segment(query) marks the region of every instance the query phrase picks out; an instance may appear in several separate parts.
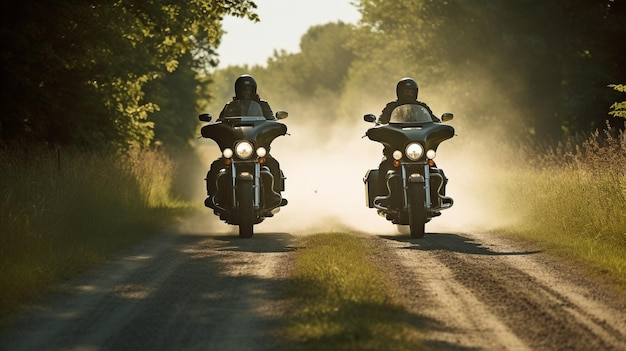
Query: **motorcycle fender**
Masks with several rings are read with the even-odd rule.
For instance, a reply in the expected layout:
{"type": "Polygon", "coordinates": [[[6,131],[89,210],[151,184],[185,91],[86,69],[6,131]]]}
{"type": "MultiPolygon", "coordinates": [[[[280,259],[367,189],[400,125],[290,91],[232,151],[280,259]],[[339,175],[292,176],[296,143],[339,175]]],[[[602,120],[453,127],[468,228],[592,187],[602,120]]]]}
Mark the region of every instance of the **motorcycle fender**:
{"type": "Polygon", "coordinates": [[[423,175],[416,173],[412,173],[414,174],[410,174],[407,180],[408,182],[413,183],[425,183],[425,180],[423,175]]]}

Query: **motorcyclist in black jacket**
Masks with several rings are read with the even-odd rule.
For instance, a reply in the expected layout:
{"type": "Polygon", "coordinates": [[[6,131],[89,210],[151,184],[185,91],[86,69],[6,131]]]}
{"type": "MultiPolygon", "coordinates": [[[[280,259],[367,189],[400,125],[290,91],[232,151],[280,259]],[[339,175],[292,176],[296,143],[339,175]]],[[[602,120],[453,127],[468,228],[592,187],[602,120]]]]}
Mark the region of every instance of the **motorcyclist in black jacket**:
{"type": "MultiPolygon", "coordinates": [[[[261,99],[257,93],[257,82],[251,75],[245,74],[237,78],[234,85],[235,95],[231,101],[225,105],[216,121],[222,121],[227,117],[250,116],[264,116],[266,120],[276,120],[276,119],[268,102],[261,99]],[[258,104],[251,104],[252,100],[258,103],[258,104]],[[257,111],[259,104],[262,110],[257,111]]],[[[284,185],[282,175],[278,161],[271,156],[269,146],[265,157],[266,161],[264,166],[268,167],[274,178],[274,191],[277,193],[284,190],[284,185]]],[[[210,196],[216,194],[216,180],[219,170],[223,168],[223,160],[220,158],[213,162],[207,175],[207,194],[210,196]]]]}
{"type": "MultiPolygon", "coordinates": [[[[419,88],[417,82],[413,79],[409,77],[406,77],[397,82],[396,91],[397,100],[387,103],[378,119],[377,124],[388,124],[390,119],[391,113],[397,106],[408,104],[415,104],[425,107],[430,114],[433,121],[439,123],[442,121],[435,116],[429,106],[425,103],[417,100],[419,88]]],[[[383,190],[384,194],[387,195],[386,177],[387,171],[393,168],[393,159],[391,155],[394,150],[387,150],[386,147],[383,151],[383,159],[379,165],[378,182],[378,188],[383,190]]],[[[445,188],[448,180],[443,171],[439,169],[438,171],[441,175],[443,179],[443,183],[440,194],[445,196],[445,188]]]]}
{"type": "Polygon", "coordinates": [[[417,100],[418,92],[418,83],[413,79],[408,77],[404,77],[397,83],[396,90],[397,100],[389,102],[382,111],[377,123],[380,124],[385,124],[389,123],[391,112],[398,106],[406,104],[415,104],[420,105],[426,108],[430,114],[434,122],[440,122],[439,118],[435,116],[429,106],[425,103],[417,100]]]}
{"type": "Polygon", "coordinates": [[[268,120],[274,120],[276,119],[268,102],[261,99],[257,93],[257,83],[253,76],[245,74],[240,76],[236,79],[234,87],[235,93],[233,100],[225,105],[219,116],[218,121],[223,120],[224,117],[233,117],[251,115],[262,115],[268,120]],[[260,104],[262,111],[249,111],[251,101],[254,101],[260,104]]]}

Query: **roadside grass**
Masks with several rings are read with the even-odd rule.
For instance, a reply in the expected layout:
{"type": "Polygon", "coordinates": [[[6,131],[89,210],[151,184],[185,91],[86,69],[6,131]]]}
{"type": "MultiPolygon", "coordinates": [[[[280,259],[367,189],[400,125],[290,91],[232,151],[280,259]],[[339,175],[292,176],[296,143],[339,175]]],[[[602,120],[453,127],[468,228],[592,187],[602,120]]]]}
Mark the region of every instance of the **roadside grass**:
{"type": "Polygon", "coordinates": [[[501,229],[506,233],[514,237],[539,244],[550,252],[573,261],[588,270],[590,274],[613,282],[621,292],[626,295],[626,137],[623,132],[610,131],[604,134],[596,133],[586,140],[577,142],[569,140],[539,157],[534,158],[529,167],[523,167],[515,172],[507,172],[500,175],[498,181],[507,207],[505,212],[522,216],[520,222],[501,229]]]}
{"type": "Polygon", "coordinates": [[[419,339],[415,325],[408,322],[412,315],[392,299],[390,289],[383,272],[373,265],[369,258],[377,253],[364,241],[359,239],[356,235],[347,233],[322,233],[303,238],[303,248],[296,251],[294,268],[285,295],[291,301],[292,309],[285,321],[281,334],[288,339],[286,350],[382,350],[391,348],[395,350],[422,350],[426,349],[419,339]]]}
{"type": "Polygon", "coordinates": [[[3,181],[0,185],[0,312],[3,320],[13,310],[30,302],[57,282],[74,276],[104,262],[110,255],[151,235],[173,221],[176,216],[190,210],[189,206],[172,198],[170,193],[172,164],[164,155],[153,151],[132,151],[125,155],[85,153],[73,150],[65,150],[4,148],[0,150],[0,177],[3,181]]]}

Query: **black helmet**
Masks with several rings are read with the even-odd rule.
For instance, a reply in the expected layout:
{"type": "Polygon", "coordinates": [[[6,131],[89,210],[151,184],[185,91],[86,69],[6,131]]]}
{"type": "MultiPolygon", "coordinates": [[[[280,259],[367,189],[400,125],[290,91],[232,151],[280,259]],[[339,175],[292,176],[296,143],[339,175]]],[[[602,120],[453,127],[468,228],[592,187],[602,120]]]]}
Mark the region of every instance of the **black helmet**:
{"type": "Polygon", "coordinates": [[[397,83],[396,92],[398,100],[403,101],[412,101],[417,100],[418,92],[418,84],[414,79],[406,77],[402,79],[397,83]]]}
{"type": "Polygon", "coordinates": [[[251,76],[246,74],[240,76],[236,79],[235,86],[235,93],[236,97],[241,98],[248,99],[252,98],[256,96],[257,85],[256,80],[251,76]]]}

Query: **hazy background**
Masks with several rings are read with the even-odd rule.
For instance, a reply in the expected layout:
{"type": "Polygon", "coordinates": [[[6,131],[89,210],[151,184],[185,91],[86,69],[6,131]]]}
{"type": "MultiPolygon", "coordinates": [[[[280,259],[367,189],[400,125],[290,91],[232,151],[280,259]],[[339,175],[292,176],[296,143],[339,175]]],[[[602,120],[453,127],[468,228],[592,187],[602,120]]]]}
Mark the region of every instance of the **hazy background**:
{"type": "Polygon", "coordinates": [[[220,45],[217,49],[219,57],[219,64],[216,68],[223,68],[234,65],[265,65],[267,59],[273,56],[275,52],[298,53],[300,40],[310,27],[337,21],[356,24],[361,16],[351,0],[258,0],[254,2],[258,6],[256,11],[259,16],[259,22],[253,22],[247,19],[233,16],[226,16],[221,24],[225,32],[220,45]]]}
{"type": "Polygon", "coordinates": [[[232,97],[234,80],[243,73],[253,74],[259,84],[258,92],[275,110],[289,110],[288,127],[291,135],[276,140],[272,150],[288,176],[286,196],[291,202],[280,214],[258,227],[276,231],[294,219],[302,229],[319,222],[328,227],[344,225],[318,218],[341,218],[342,223],[373,229],[375,224],[390,225],[365,206],[362,177],[368,169],[378,166],[382,146],[361,137],[369,126],[362,121],[363,113],[379,113],[386,102],[395,99],[396,82],[407,75],[416,79],[420,87],[419,99],[426,102],[437,115],[452,111],[457,136],[441,146],[437,160],[450,179],[449,193],[456,201],[454,207],[426,226],[430,232],[439,224],[466,227],[509,217],[494,211],[507,210],[507,200],[492,197],[490,175],[524,165],[529,153],[542,153],[570,138],[582,140],[598,129],[625,127],[623,118],[608,115],[614,103],[624,100],[623,95],[609,86],[626,82],[626,47],[621,44],[626,36],[626,2],[610,0],[497,0],[399,1],[381,0],[327,1],[211,0],[190,0],[120,1],[112,5],[59,0],[55,3],[37,0],[17,3],[13,10],[3,12],[0,24],[2,92],[0,103],[0,147],[30,149],[35,145],[51,149],[78,149],[98,153],[122,154],[135,149],[158,150],[178,164],[173,197],[200,204],[205,194],[203,180],[213,155],[210,140],[199,140],[198,113],[209,112],[215,116],[232,97]]]}
{"type": "MultiPolygon", "coordinates": [[[[357,1],[360,16],[357,22],[349,14],[339,20],[313,25],[300,38],[299,50],[276,52],[263,62],[255,52],[240,54],[234,64],[225,66],[226,59],[213,74],[214,86],[206,93],[214,98],[202,107],[216,116],[233,94],[233,83],[238,75],[246,73],[257,77],[260,97],[269,101],[273,110],[288,110],[291,116],[284,121],[291,135],[277,139],[271,149],[287,176],[285,197],[291,202],[280,213],[257,227],[261,231],[308,231],[352,229],[372,233],[397,233],[395,226],[366,207],[363,177],[369,168],[376,168],[381,158],[382,145],[361,137],[370,126],[361,117],[367,113],[379,114],[386,103],[395,99],[395,83],[406,75],[415,78],[420,86],[419,99],[427,103],[437,115],[451,111],[456,117],[450,124],[455,127],[457,135],[440,146],[436,161],[450,179],[447,192],[455,201],[454,206],[426,225],[426,232],[474,230],[485,230],[517,220],[491,178],[525,162],[514,153],[521,148],[535,148],[539,151],[557,144],[565,136],[588,133],[607,122],[609,106],[617,96],[607,85],[625,78],[624,69],[616,66],[617,55],[624,50],[606,42],[621,26],[612,21],[624,16],[623,6],[612,2],[507,2],[491,1],[478,3],[461,1],[434,4],[426,2],[357,1]]],[[[257,36],[275,24],[263,23],[263,3],[259,3],[261,23],[241,27],[236,36],[240,48],[253,48],[263,42],[279,44],[281,36],[268,35],[265,40],[246,40],[246,31],[258,29],[257,36]]]]}
{"type": "Polygon", "coordinates": [[[625,161],[624,129],[626,80],[626,0],[352,0],[356,17],[343,17],[346,1],[274,0],[118,0],[111,2],[29,0],[12,3],[10,11],[0,12],[0,85],[0,258],[0,311],[11,310],[60,279],[68,278],[104,261],[117,251],[153,235],[172,223],[182,222],[182,234],[212,235],[225,232],[236,238],[237,227],[225,224],[204,205],[206,171],[219,153],[212,140],[199,139],[199,113],[209,112],[216,116],[232,97],[234,80],[243,73],[251,74],[258,80],[260,96],[276,110],[287,110],[289,135],[276,139],[272,151],[287,176],[285,196],[290,202],[280,213],[255,227],[260,241],[265,233],[295,234],[350,230],[388,236],[396,233],[395,227],[366,206],[363,175],[380,162],[382,146],[361,137],[370,126],[361,119],[365,113],[379,114],[386,102],[394,99],[397,80],[411,75],[420,85],[419,99],[426,102],[437,115],[452,111],[456,136],[439,147],[437,161],[449,177],[448,194],[456,200],[454,206],[426,225],[427,233],[485,232],[503,223],[514,224],[497,230],[540,243],[599,271],[623,280],[625,161]]]}
{"type": "MultiPolygon", "coordinates": [[[[272,153],[279,162],[286,177],[284,197],[290,202],[279,213],[254,227],[257,233],[287,232],[293,234],[300,234],[349,230],[373,234],[398,235],[397,227],[376,213],[376,209],[367,208],[363,178],[368,169],[377,168],[382,156],[382,145],[363,137],[367,129],[374,125],[363,121],[361,115],[354,115],[354,121],[323,127],[316,126],[293,116],[281,121],[288,126],[289,135],[277,138],[272,145],[272,153]]],[[[486,148],[470,135],[462,134],[440,145],[436,160],[449,179],[447,194],[455,199],[454,206],[426,224],[426,232],[450,232],[486,230],[517,220],[509,214],[502,216],[499,204],[504,200],[496,197],[497,189],[491,189],[490,173],[500,171],[499,150],[495,148],[486,148]]],[[[222,223],[208,208],[206,214],[184,224],[184,231],[202,233],[211,232],[236,233],[237,227],[222,223]]],[[[204,161],[204,169],[208,169],[210,162],[219,155],[219,150],[210,139],[201,139],[196,143],[204,161]]],[[[204,182],[196,182],[196,202],[203,202],[205,193],[204,182]]],[[[203,175],[199,169],[197,179],[202,179],[203,175]]],[[[316,115],[312,110],[306,116],[316,115]]],[[[455,126],[454,120],[448,123],[455,126]]]]}

